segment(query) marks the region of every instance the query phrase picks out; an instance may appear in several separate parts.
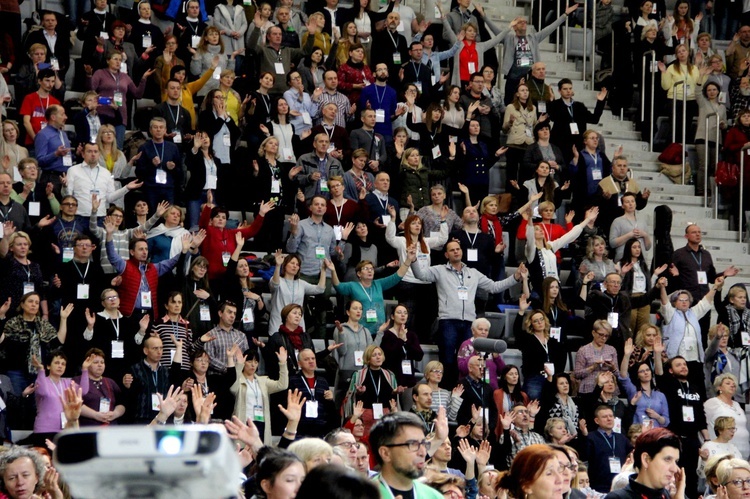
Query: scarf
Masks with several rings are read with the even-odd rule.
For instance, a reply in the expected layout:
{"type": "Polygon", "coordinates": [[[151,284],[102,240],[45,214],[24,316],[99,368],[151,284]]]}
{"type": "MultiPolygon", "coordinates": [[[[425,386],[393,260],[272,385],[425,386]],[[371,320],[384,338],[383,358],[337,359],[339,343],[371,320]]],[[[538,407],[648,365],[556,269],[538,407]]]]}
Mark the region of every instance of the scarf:
{"type": "Polygon", "coordinates": [[[482,232],[488,234],[492,235],[495,241],[495,245],[502,243],[502,226],[497,215],[483,214],[480,220],[480,228],[482,232]]]}
{"type": "Polygon", "coordinates": [[[556,400],[562,412],[562,419],[564,420],[568,433],[573,436],[577,436],[577,430],[576,425],[578,418],[578,410],[576,405],[570,396],[567,397],[567,402],[563,401],[559,394],[556,394],[556,400]]]}
{"type": "Polygon", "coordinates": [[[179,226],[171,228],[167,228],[164,224],[160,224],[160,225],[151,229],[147,234],[147,240],[162,235],[164,235],[172,239],[170,249],[170,258],[171,258],[182,252],[182,235],[189,232],[183,227],[179,226]]]}
{"type": "Polygon", "coordinates": [[[364,66],[364,62],[356,63],[355,64],[351,58],[349,58],[346,64],[351,67],[358,70],[362,70],[364,66]]]}
{"type": "Polygon", "coordinates": [[[304,331],[300,325],[293,331],[289,330],[285,325],[281,325],[279,330],[287,336],[292,344],[295,350],[300,351],[303,349],[302,335],[304,331]]]}
{"type": "Polygon", "coordinates": [[[741,312],[732,305],[727,303],[726,307],[729,325],[727,324],[730,332],[729,343],[729,347],[738,347],[742,346],[742,341],[739,333],[745,328],[750,326],[750,309],[745,309],[741,312]]]}

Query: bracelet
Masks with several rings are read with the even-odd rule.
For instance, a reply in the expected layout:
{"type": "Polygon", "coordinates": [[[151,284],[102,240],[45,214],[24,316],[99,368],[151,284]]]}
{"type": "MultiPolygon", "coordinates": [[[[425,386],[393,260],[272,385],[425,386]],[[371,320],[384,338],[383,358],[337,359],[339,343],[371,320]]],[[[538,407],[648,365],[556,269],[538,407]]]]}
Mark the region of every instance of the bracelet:
{"type": "Polygon", "coordinates": [[[288,434],[294,436],[298,435],[297,434],[297,432],[295,430],[294,432],[290,431],[286,428],[284,430],[284,434],[288,434]]]}

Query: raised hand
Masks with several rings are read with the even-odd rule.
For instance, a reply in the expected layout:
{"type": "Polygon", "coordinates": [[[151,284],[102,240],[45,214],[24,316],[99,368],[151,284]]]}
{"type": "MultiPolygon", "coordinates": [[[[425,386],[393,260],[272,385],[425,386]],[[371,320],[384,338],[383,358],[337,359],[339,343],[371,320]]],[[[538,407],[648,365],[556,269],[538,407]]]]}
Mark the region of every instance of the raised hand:
{"type": "Polygon", "coordinates": [[[287,402],[287,406],[285,409],[280,403],[278,406],[279,410],[284,414],[288,421],[293,421],[297,422],[300,420],[302,408],[307,400],[298,389],[288,390],[287,402]]]}
{"type": "Polygon", "coordinates": [[[279,350],[276,354],[278,360],[280,364],[286,364],[288,359],[288,355],[287,350],[282,345],[279,350]]]}

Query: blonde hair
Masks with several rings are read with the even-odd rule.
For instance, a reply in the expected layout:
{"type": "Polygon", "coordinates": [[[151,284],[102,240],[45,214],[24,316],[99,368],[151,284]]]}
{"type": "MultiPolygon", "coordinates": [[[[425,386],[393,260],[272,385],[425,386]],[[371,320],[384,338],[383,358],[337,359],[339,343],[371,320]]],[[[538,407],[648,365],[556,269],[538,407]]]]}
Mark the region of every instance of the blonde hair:
{"type": "Polygon", "coordinates": [[[96,143],[103,158],[104,147],[102,139],[104,132],[109,131],[113,133],[115,138],[111,145],[113,159],[113,163],[117,161],[122,153],[117,147],[116,132],[114,126],[110,124],[102,124],[102,125],[97,133],[96,143]]]}
{"type": "MultiPolygon", "coordinates": [[[[274,136],[270,136],[266,138],[265,138],[260,145],[258,151],[258,156],[265,158],[265,150],[266,146],[269,141],[273,140],[277,142],[277,144],[279,143],[278,139],[274,136]]],[[[277,160],[280,156],[279,157],[279,152],[278,149],[275,157],[277,160]]]]}
{"type": "Polygon", "coordinates": [[[750,472],[750,465],[746,460],[735,458],[720,462],[716,470],[716,477],[721,485],[727,485],[731,479],[732,471],[736,469],[742,469],[750,472]]]}
{"type": "Polygon", "coordinates": [[[661,339],[662,335],[661,331],[659,327],[653,324],[648,323],[641,326],[637,332],[634,342],[637,347],[642,348],[645,346],[645,334],[648,330],[653,329],[657,332],[657,336],[661,339]]]}
{"type": "Polygon", "coordinates": [[[293,443],[286,449],[296,455],[305,463],[319,456],[331,458],[334,452],[332,446],[323,440],[318,438],[304,438],[293,443]]]}

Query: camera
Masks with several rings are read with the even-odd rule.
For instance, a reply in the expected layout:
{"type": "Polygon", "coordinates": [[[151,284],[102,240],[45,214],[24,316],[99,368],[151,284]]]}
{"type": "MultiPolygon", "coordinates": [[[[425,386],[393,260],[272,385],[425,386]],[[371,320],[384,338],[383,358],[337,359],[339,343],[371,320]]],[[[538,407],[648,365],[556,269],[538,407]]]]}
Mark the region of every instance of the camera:
{"type": "Polygon", "coordinates": [[[99,96],[98,99],[98,104],[103,106],[107,106],[111,105],[113,100],[112,97],[99,96]]]}
{"type": "Polygon", "coordinates": [[[66,431],[59,434],[55,439],[54,465],[68,484],[74,497],[82,499],[107,498],[112,499],[141,497],[146,498],[194,499],[235,497],[241,484],[239,480],[241,471],[239,460],[232,443],[222,428],[202,425],[181,426],[107,427],[66,431]]]}

